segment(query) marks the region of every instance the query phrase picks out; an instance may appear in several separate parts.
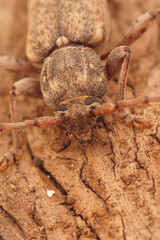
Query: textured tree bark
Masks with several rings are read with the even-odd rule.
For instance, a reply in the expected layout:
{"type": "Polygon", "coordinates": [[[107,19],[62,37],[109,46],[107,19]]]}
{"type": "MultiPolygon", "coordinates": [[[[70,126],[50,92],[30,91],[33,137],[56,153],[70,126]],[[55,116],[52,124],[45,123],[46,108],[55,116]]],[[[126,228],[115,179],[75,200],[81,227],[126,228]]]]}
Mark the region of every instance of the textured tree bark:
{"type": "MultiPolygon", "coordinates": [[[[153,103],[146,106],[141,106],[131,109],[132,113],[139,114],[152,121],[152,127],[142,131],[129,128],[123,124],[116,121],[114,117],[108,126],[102,128],[98,131],[93,144],[82,150],[74,143],[69,146],[61,147],[62,132],[58,130],[48,130],[32,129],[25,131],[26,142],[21,159],[0,175],[0,239],[6,240],[15,239],[27,239],[70,240],[74,239],[85,240],[90,239],[113,240],[160,240],[160,123],[159,116],[160,104],[153,103]],[[43,161],[43,165],[37,168],[33,162],[33,156],[40,157],[43,161]],[[51,198],[47,194],[47,190],[54,190],[55,194],[51,198]]],[[[130,98],[146,95],[151,96],[160,95],[160,22],[158,18],[151,25],[145,34],[131,46],[132,57],[125,97],[130,98]]],[[[0,33],[1,37],[0,54],[14,56],[25,60],[25,45],[27,22],[26,1],[8,0],[0,0],[0,33]]],[[[109,4],[111,16],[111,37],[106,50],[116,45],[121,39],[128,26],[143,13],[148,10],[153,10],[160,7],[159,0],[148,1],[135,0],[124,3],[120,0],[110,0],[109,4]]],[[[21,79],[27,75],[11,73],[1,70],[0,75],[0,122],[9,122],[8,93],[14,81],[21,79]]],[[[51,113],[45,106],[42,100],[36,100],[31,98],[19,97],[18,102],[20,120],[45,115],[51,113]]],[[[11,133],[0,134],[0,156],[8,150],[12,143],[11,133]]],[[[111,80],[108,87],[108,94],[113,100],[116,93],[117,81],[111,80]]]]}

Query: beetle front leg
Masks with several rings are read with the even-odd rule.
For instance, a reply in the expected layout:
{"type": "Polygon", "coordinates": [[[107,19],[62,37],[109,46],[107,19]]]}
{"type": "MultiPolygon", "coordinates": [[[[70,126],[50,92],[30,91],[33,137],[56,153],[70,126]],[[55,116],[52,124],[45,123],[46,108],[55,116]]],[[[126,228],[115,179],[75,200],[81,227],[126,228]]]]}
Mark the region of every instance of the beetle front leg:
{"type": "MultiPolygon", "coordinates": [[[[6,154],[0,159],[0,171],[4,171],[7,167],[13,163],[14,158],[19,158],[19,154],[23,145],[23,140],[21,134],[21,129],[28,128],[36,127],[43,128],[48,128],[53,127],[57,125],[62,124],[63,120],[64,119],[57,119],[54,117],[49,116],[47,117],[41,117],[34,120],[27,120],[22,122],[4,123],[0,124],[0,132],[3,132],[14,131],[14,138],[16,146],[13,148],[6,154]]],[[[15,108],[13,112],[13,116],[15,113],[15,108]]]]}
{"type": "MultiPolygon", "coordinates": [[[[127,46],[121,46],[113,49],[110,53],[107,59],[106,67],[107,73],[107,79],[109,80],[121,72],[121,75],[124,74],[127,76],[128,69],[130,56],[131,51],[130,50],[127,46]],[[126,60],[128,62],[127,65],[125,64],[126,60]],[[124,66],[124,67],[121,66],[125,65],[124,66]],[[123,67],[123,71],[122,69],[123,67]]],[[[124,87],[125,86],[127,77],[123,76],[120,76],[119,83],[123,83],[124,87]],[[124,83],[122,82],[125,81],[124,83]]],[[[119,90],[120,92],[120,89],[119,90]]]]}
{"type": "MultiPolygon", "coordinates": [[[[128,70],[129,70],[130,53],[131,53],[129,48],[125,46],[119,46],[121,47],[116,47],[116,48],[112,50],[108,57],[107,62],[106,69],[107,67],[107,74],[108,78],[111,78],[112,77],[120,71],[120,73],[118,83],[118,88],[116,100],[118,102],[122,100],[124,100],[125,86],[126,88],[128,70]]],[[[136,116],[128,113],[126,110],[122,109],[120,110],[118,110],[117,113],[118,119],[122,122],[124,122],[127,126],[131,127],[135,127],[138,129],[142,129],[142,128],[150,126],[150,121],[145,119],[141,117],[136,116]]]]}
{"type": "MultiPolygon", "coordinates": [[[[26,78],[19,81],[14,84],[11,91],[10,92],[10,100],[9,98],[10,105],[10,109],[11,119],[12,123],[16,123],[18,120],[17,113],[16,100],[16,96],[19,95],[28,95],[36,97],[42,97],[40,89],[39,79],[31,78],[26,78]]],[[[13,163],[14,159],[18,159],[23,145],[24,143],[21,130],[14,130],[13,133],[14,147],[9,150],[9,152],[4,155],[0,160],[0,170],[2,171],[6,169],[7,167],[13,163]]]]}

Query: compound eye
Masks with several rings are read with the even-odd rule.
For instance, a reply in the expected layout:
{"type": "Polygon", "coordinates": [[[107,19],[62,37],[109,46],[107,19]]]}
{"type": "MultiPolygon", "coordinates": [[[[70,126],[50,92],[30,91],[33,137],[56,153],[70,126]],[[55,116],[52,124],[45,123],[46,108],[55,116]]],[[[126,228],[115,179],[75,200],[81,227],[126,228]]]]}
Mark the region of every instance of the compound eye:
{"type": "Polygon", "coordinates": [[[93,97],[87,97],[89,98],[85,99],[85,104],[88,105],[92,105],[91,108],[91,109],[95,109],[97,106],[96,102],[97,104],[98,102],[101,106],[102,104],[101,100],[97,99],[99,98],[93,97]]]}
{"type": "Polygon", "coordinates": [[[66,104],[62,104],[58,106],[57,107],[55,110],[56,112],[61,111],[62,111],[62,112],[67,110],[67,105],[66,104]]]}

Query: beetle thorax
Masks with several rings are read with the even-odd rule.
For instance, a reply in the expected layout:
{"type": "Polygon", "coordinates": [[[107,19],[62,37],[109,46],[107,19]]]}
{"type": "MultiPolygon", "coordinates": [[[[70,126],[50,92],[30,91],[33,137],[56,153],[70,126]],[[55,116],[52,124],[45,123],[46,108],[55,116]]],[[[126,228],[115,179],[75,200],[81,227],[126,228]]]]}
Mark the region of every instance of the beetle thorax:
{"type": "Polygon", "coordinates": [[[55,109],[55,106],[61,102],[68,99],[86,95],[93,96],[97,97],[101,99],[105,95],[106,91],[106,85],[107,81],[106,76],[106,71],[101,61],[94,51],[87,47],[73,46],[65,47],[53,52],[50,57],[47,58],[44,63],[41,75],[41,88],[44,99],[46,103],[50,108],[55,109]]]}

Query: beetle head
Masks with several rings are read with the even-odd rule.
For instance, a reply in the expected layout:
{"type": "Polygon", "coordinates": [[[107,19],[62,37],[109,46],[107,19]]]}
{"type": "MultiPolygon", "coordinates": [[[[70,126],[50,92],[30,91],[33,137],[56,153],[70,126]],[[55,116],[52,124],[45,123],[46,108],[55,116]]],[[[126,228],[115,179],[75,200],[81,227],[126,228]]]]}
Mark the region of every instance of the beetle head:
{"type": "Polygon", "coordinates": [[[61,126],[62,129],[64,129],[69,137],[77,142],[81,145],[85,145],[92,142],[94,134],[94,132],[97,126],[97,117],[96,117],[92,115],[92,111],[101,105],[102,105],[102,101],[96,97],[90,96],[79,96],[81,97],[77,97],[65,100],[58,105],[55,110],[55,117],[59,119],[64,119],[63,123],[61,126]]]}

